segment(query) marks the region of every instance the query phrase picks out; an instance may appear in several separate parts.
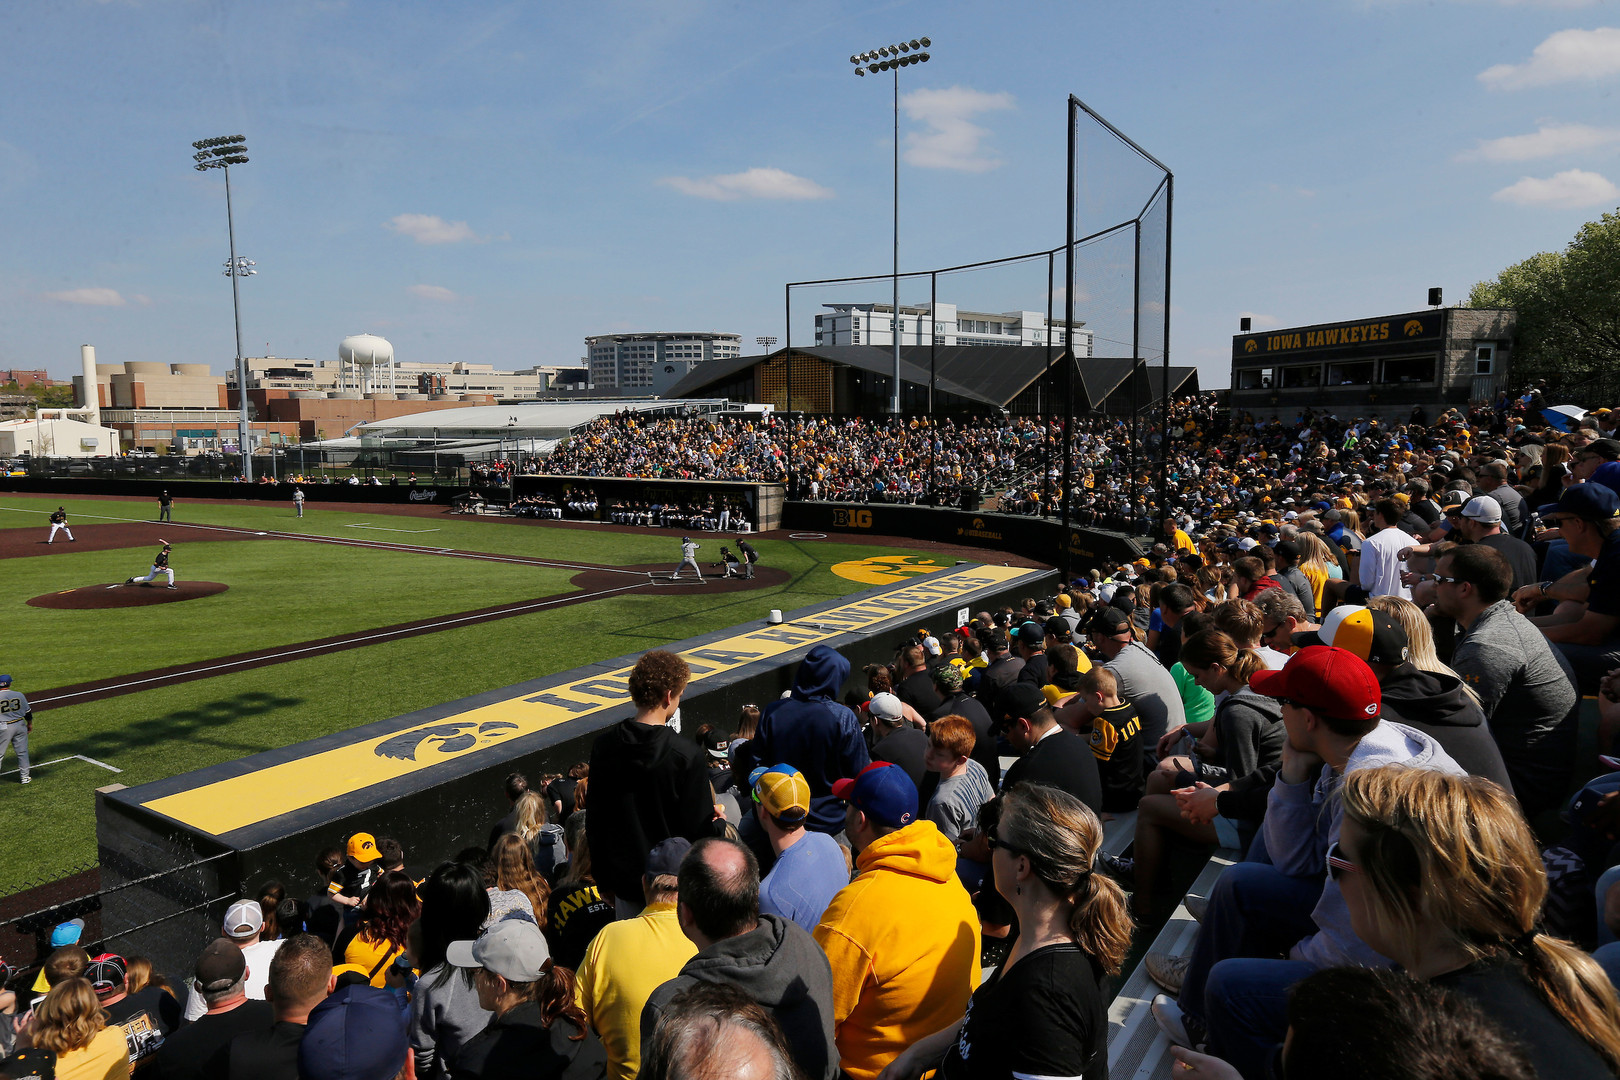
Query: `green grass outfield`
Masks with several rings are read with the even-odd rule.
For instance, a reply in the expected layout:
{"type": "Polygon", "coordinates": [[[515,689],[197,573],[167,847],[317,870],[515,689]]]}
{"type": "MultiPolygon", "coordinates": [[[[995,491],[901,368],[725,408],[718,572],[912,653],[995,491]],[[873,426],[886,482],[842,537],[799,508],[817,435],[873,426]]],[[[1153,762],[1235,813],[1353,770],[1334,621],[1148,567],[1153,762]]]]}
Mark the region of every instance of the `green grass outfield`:
{"type": "MultiPolygon", "coordinates": [[[[36,763],[79,754],[124,770],[117,775],[78,759],[37,769],[31,786],[19,787],[12,756],[0,765],[0,808],[17,808],[17,828],[0,831],[0,896],[95,861],[93,788],[110,783],[139,784],[585,664],[757,619],[772,607],[790,610],[868,588],[830,572],[834,563],[907,549],[836,542],[771,540],[760,543],[762,560],[793,575],[786,585],[744,593],[625,595],[37,713],[29,754],[36,763]]],[[[97,611],[59,611],[29,607],[29,596],[144,573],[147,547],[109,551],[55,550],[47,556],[0,560],[0,606],[7,630],[0,666],[25,694],[84,681],[567,591],[573,571],[283,540],[207,541],[205,532],[175,529],[175,563],[179,577],[226,582],[230,592],[183,603],[97,611]]],[[[371,539],[607,565],[677,562],[679,544],[669,536],[470,520],[307,509],[301,522],[287,504],[182,505],[178,520],[259,530],[371,539]],[[390,528],[441,530],[413,535],[344,528],[364,521],[390,528]]],[[[43,529],[45,512],[64,502],[76,527],[114,519],[153,520],[152,503],[0,495],[0,529],[43,529]]],[[[717,555],[723,536],[699,536],[704,562],[717,555]]]]}

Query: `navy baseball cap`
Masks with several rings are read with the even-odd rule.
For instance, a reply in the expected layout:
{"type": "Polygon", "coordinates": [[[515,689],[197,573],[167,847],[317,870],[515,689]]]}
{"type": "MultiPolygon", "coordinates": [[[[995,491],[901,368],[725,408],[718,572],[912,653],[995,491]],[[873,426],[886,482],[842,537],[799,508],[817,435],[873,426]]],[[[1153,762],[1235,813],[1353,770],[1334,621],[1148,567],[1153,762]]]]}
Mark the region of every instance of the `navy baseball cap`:
{"type": "Polygon", "coordinates": [[[861,771],[856,777],[837,780],[831,786],[831,795],[853,804],[866,815],[881,824],[896,828],[905,826],[917,819],[918,793],[916,787],[903,769],[889,762],[874,762],[861,771]]]}
{"type": "Polygon", "coordinates": [[[1620,493],[1620,461],[1606,461],[1593,473],[1588,482],[1598,484],[1620,493]]]}
{"type": "Polygon", "coordinates": [[[8,674],[0,674],[0,687],[8,687],[12,682],[12,676],[8,674]]]}
{"type": "Polygon", "coordinates": [[[1016,632],[1017,638],[1024,644],[1030,646],[1039,646],[1044,643],[1045,631],[1041,625],[1033,621],[1026,621],[1019,626],[1016,632]]]}
{"type": "Polygon", "coordinates": [[[1590,482],[1565,489],[1556,503],[1543,505],[1539,509],[1539,514],[1544,518],[1550,518],[1568,516],[1590,521],[1608,520],[1620,517],[1620,498],[1612,489],[1597,483],[1590,482]]]}
{"type": "Polygon", "coordinates": [[[298,1051],[298,1074],[306,1080],[391,1080],[402,1070],[409,1050],[406,1020],[392,992],[362,984],[341,987],[312,1009],[298,1051]]]}
{"type": "Polygon", "coordinates": [[[670,837],[660,842],[651,849],[644,864],[643,874],[648,879],[664,876],[677,876],[681,862],[692,847],[691,842],[683,837],[670,837]]]}

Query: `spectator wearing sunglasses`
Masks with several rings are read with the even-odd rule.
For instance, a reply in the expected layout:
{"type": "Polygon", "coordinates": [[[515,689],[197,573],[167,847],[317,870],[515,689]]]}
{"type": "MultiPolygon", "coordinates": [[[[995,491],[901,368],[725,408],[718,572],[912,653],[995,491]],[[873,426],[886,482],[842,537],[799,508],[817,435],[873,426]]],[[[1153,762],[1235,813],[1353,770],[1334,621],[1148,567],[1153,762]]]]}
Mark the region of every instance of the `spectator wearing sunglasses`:
{"type": "Polygon", "coordinates": [[[1322,880],[1327,848],[1338,839],[1342,806],[1336,795],[1347,773],[1393,763],[1461,775],[1463,771],[1432,738],[1412,728],[1379,719],[1383,702],[1377,681],[1367,663],[1346,649],[1311,645],[1293,656],[1282,670],[1259,672],[1249,681],[1253,692],[1278,699],[1287,735],[1280,770],[1269,796],[1261,831],[1247,861],[1227,869],[1215,886],[1192,959],[1183,972],[1177,999],[1161,994],[1152,1001],[1153,1015],[1172,1042],[1194,1047],[1207,1041],[1212,1052],[1232,1063],[1246,1076],[1262,1076],[1271,1047],[1284,1037],[1286,988],[1318,969],[1340,965],[1385,966],[1390,961],[1356,935],[1336,881],[1322,880]]]}

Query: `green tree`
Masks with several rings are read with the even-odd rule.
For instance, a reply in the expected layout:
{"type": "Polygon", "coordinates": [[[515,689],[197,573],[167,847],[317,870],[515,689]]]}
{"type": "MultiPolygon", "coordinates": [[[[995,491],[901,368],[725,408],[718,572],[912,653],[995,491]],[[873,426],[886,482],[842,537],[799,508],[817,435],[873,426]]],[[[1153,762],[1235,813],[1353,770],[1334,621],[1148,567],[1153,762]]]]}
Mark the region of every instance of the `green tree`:
{"type": "Polygon", "coordinates": [[[74,388],[71,384],[50,386],[37,383],[28,386],[25,393],[34,398],[38,406],[44,408],[72,408],[75,404],[74,388]]]}
{"type": "Polygon", "coordinates": [[[1512,308],[1518,313],[1513,363],[1518,382],[1546,379],[1551,385],[1573,385],[1610,372],[1620,363],[1620,214],[1618,210],[1584,226],[1562,253],[1543,252],[1503,270],[1497,278],[1474,285],[1467,306],[1477,308],[1512,308]]]}

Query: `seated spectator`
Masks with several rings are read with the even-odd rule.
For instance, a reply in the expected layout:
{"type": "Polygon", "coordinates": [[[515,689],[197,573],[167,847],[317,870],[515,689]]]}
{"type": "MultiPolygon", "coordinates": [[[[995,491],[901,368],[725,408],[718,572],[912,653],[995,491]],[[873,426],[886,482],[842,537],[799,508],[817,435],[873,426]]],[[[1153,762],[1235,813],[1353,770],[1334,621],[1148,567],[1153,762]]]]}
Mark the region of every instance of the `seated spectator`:
{"type": "Polygon", "coordinates": [[[448,964],[473,971],[479,1002],[492,1016],[487,1026],[455,1053],[450,1070],[451,1080],[480,1080],[523,1076],[543,1080],[581,1080],[605,1075],[607,1057],[601,1041],[591,1032],[576,998],[574,973],[553,963],[541,930],[533,924],[513,919],[488,930],[476,940],[452,942],[445,953],[448,964]]]}
{"type": "Polygon", "coordinates": [[[1583,559],[1596,561],[1595,567],[1581,566],[1557,581],[1546,581],[1519,589],[1513,597],[1517,609],[1526,614],[1547,600],[1558,605],[1551,614],[1531,618],[1548,640],[1557,646],[1576,673],[1580,692],[1593,693],[1604,674],[1620,666],[1620,496],[1601,484],[1585,483],[1566,488],[1555,505],[1541,508],[1543,522],[1559,529],[1571,552],[1583,559]]]}
{"type": "MultiPolygon", "coordinates": [[[[1304,979],[1290,991],[1287,1009],[1289,1036],[1274,1061],[1274,1080],[1463,1080],[1533,1080],[1537,1075],[1521,1046],[1473,1004],[1399,972],[1352,967],[1327,969],[1304,979]]],[[[1175,1075],[1186,1080],[1239,1080],[1238,1072],[1219,1058],[1172,1046],[1172,1053],[1181,1067],[1175,1075]]]]}
{"type": "MultiPolygon", "coordinates": [[[[1316,609],[1316,592],[1310,579],[1300,567],[1302,555],[1300,546],[1296,541],[1282,540],[1274,548],[1276,563],[1275,580],[1281,585],[1281,591],[1297,599],[1302,614],[1308,611],[1313,617],[1316,609]]],[[[1262,597],[1258,596],[1250,599],[1259,604],[1262,597]]]]}
{"type": "Polygon", "coordinates": [[[446,953],[451,942],[476,937],[489,912],[489,901],[480,871],[464,863],[447,861],[434,870],[421,889],[420,946],[413,949],[415,965],[421,972],[412,995],[408,1034],[417,1080],[436,1080],[449,1075],[449,1064],[459,1049],[488,1024],[490,1013],[480,1002],[471,972],[448,963],[446,953]]]}
{"type": "Polygon", "coordinates": [[[89,981],[76,975],[53,984],[45,999],[23,1019],[14,1022],[17,1048],[47,1050],[55,1055],[54,1076],[66,1080],[129,1080],[130,1060],[123,1028],[109,1024],[89,981]]]}
{"type": "Polygon", "coordinates": [[[311,1010],[298,1054],[298,1075],[301,1080],[375,1080],[407,1074],[409,1053],[405,1019],[393,994],[366,984],[341,986],[311,1010]]]}
{"type": "Polygon", "coordinates": [[[834,1044],[832,975],[827,960],[807,931],[789,919],[760,912],[758,866],[748,848],[728,839],[710,838],[697,843],[684,858],[680,867],[678,911],[681,929],[699,950],[675,977],[653,991],[641,1019],[643,1058],[649,1053],[654,1029],[666,1006],[679,992],[699,983],[720,983],[735,986],[764,1008],[781,1027],[793,1058],[808,1080],[835,1080],[839,1075],[838,1050],[834,1044]]]}
{"type": "Polygon", "coordinates": [[[833,981],[835,1037],[843,1070],[854,1080],[873,1080],[898,1054],[922,1037],[958,1020],[979,980],[979,918],[956,874],[956,852],[931,822],[917,819],[917,792],[903,771],[892,765],[876,762],[854,777],[839,781],[834,794],[848,802],[845,831],[856,854],[857,877],[834,898],[813,935],[829,960],[833,981]]]}
{"type": "Polygon", "coordinates": [[[1180,975],[1179,997],[1156,996],[1151,1008],[1170,1040],[1189,1047],[1208,1041],[1212,1051],[1248,1075],[1260,1076],[1268,1050],[1283,1036],[1282,990],[1317,969],[1344,964],[1382,966],[1388,961],[1354,933],[1338,882],[1318,876],[1329,846],[1338,839],[1341,804],[1335,794],[1346,773],[1387,764],[1463,773],[1435,740],[1414,729],[1380,719],[1381,697],[1376,678],[1363,660],[1343,648],[1311,646],[1295,654],[1280,672],[1259,672],[1249,680],[1253,691],[1279,699],[1289,740],[1257,839],[1271,862],[1245,861],[1229,868],[1216,883],[1191,961],[1178,971],[1162,958],[1148,972],[1180,975]],[[1238,1021],[1231,1017],[1231,1005],[1242,998],[1255,1006],[1238,1021]]]}
{"type": "Polygon", "coordinates": [[[912,1044],[897,1058],[888,1076],[915,1077],[937,1066],[941,1077],[1087,1077],[1107,1075],[1107,976],[1118,974],[1129,948],[1132,926],[1120,885],[1092,869],[1104,835],[1094,813],[1065,792],[1044,786],[1019,784],[1005,793],[994,837],[994,888],[1011,906],[1023,931],[1005,960],[974,994],[964,1016],[912,1044]]]}
{"type": "MultiPolygon", "coordinates": [[[[123,1030],[131,1069],[154,1056],[167,1036],[181,1026],[182,1018],[180,1006],[173,996],[156,987],[147,986],[132,993],[129,989],[125,958],[110,953],[97,956],[86,968],[84,976],[90,982],[109,1023],[123,1030]]],[[[2,1017],[0,1023],[9,1023],[11,1017],[2,1017]]]]}
{"type": "Polygon", "coordinates": [[[842,846],[826,834],[807,830],[811,799],[808,783],[802,774],[787,764],[758,769],[752,784],[754,811],[776,859],[760,886],[760,911],[793,921],[807,931],[813,931],[828,905],[849,879],[849,865],[842,846]]]}
{"type": "Polygon", "coordinates": [[[767,1012],[742,991],[727,984],[703,982],[683,990],[669,1002],[652,1039],[640,1080],[709,1080],[716,1077],[761,1078],[795,1080],[802,1075],[793,1061],[783,1032],[767,1012]]]}
{"type": "Polygon", "coordinates": [[[1238,648],[1254,650],[1266,669],[1279,670],[1287,661],[1289,653],[1268,646],[1263,640],[1266,620],[1261,608],[1255,603],[1239,599],[1231,599],[1209,608],[1213,628],[1227,634],[1238,648]]]}
{"type": "Polygon", "coordinates": [[[586,833],[587,812],[581,811],[570,818],[565,834],[570,856],[561,879],[551,892],[545,929],[553,957],[563,966],[577,971],[589,945],[599,931],[614,920],[614,905],[601,896],[595,881],[586,833]]]}
{"type": "Polygon", "coordinates": [[[91,961],[85,949],[77,943],[83,929],[83,919],[76,919],[66,924],[59,924],[52,932],[53,950],[42,967],[33,987],[35,995],[30,1003],[37,1007],[51,987],[70,978],[82,976],[91,961]],[[64,932],[65,926],[72,937],[59,946],[55,944],[59,938],[68,938],[69,934],[64,932]]]}
{"type": "Polygon", "coordinates": [[[149,1067],[163,1080],[217,1080],[219,1070],[216,1056],[224,1054],[233,1039],[243,1033],[268,1030],[274,1020],[273,1008],[266,1002],[246,998],[247,961],[241,949],[227,938],[219,938],[205,948],[196,963],[193,992],[200,994],[207,1010],[203,1016],[168,1036],[149,1067]]]}
{"type": "Polygon", "coordinates": [[[1620,1068],[1620,1001],[1602,970],[1580,949],[1536,930],[1548,889],[1536,843],[1508,793],[1480,777],[1462,779],[1426,770],[1379,768],[1353,772],[1343,785],[1344,820],[1337,848],[1328,854],[1329,875],[1341,884],[1356,934],[1414,975],[1475,1003],[1503,1033],[1523,1045],[1539,1076],[1612,1077],[1620,1068]]]}
{"type": "Polygon", "coordinates": [[[955,842],[963,831],[973,826],[980,806],[994,797],[996,793],[982,767],[969,756],[977,739],[972,724],[962,716],[948,715],[936,719],[928,730],[925,767],[940,778],[923,816],[935,824],[948,841],[955,842]]]}
{"type": "Polygon", "coordinates": [[[273,1010],[274,1022],[268,1029],[244,1032],[233,1038],[224,1055],[228,1080],[298,1080],[298,1050],[306,1030],[309,1014],[333,989],[332,956],[322,939],[309,934],[300,934],[286,940],[270,961],[266,996],[273,1010]]]}
{"type": "Polygon", "coordinates": [[[655,988],[676,975],[697,950],[681,930],[676,909],[679,865],[692,844],[680,837],[663,840],[644,857],[644,906],[639,915],[604,926],[590,944],[578,972],[578,999],[590,1027],[601,1040],[608,1058],[608,1075],[615,1080],[636,1080],[642,1043],[640,1024],[642,1011],[655,988]]]}
{"type": "Polygon", "coordinates": [[[1183,662],[1202,685],[1222,698],[1213,719],[1197,730],[1190,724],[1185,730],[1198,739],[1189,755],[1163,753],[1158,769],[1148,778],[1147,793],[1139,803],[1135,834],[1133,909],[1141,919],[1148,916],[1159,899],[1160,876],[1168,862],[1171,835],[1245,852],[1260,826],[1287,738],[1277,701],[1251,689],[1253,677],[1264,669],[1253,650],[1238,649],[1229,636],[1215,629],[1194,636],[1183,646],[1183,662]]]}
{"type": "MultiPolygon", "coordinates": [[[[1102,788],[1097,760],[1085,739],[1061,727],[1043,692],[1028,684],[1015,683],[1004,691],[998,703],[998,719],[993,733],[1004,733],[1008,743],[1021,756],[1003,775],[1003,791],[1018,782],[1041,783],[1067,791],[1097,812],[1101,812],[1102,788]]],[[[988,851],[971,855],[977,861],[988,862],[988,851]]]]}
{"type": "Polygon", "coordinates": [[[595,811],[589,815],[588,841],[602,895],[615,899],[620,917],[633,916],[641,906],[642,857],[664,838],[680,837],[689,841],[711,834],[715,811],[706,768],[699,748],[667,725],[670,717],[677,711],[691,672],[685,661],[671,652],[656,650],[641,656],[629,676],[629,689],[637,714],[602,733],[593,744],[590,771],[595,811]]]}
{"type": "Polygon", "coordinates": [[[343,962],[367,972],[367,980],[378,989],[384,986],[387,966],[404,953],[407,930],[421,911],[415,888],[409,877],[403,873],[391,872],[383,875],[368,892],[356,931],[343,950],[343,962]]]}
{"type": "Polygon", "coordinates": [[[1255,602],[1263,620],[1260,637],[1261,646],[1279,653],[1285,658],[1294,652],[1293,635],[1318,629],[1313,612],[1300,604],[1298,599],[1285,590],[1278,590],[1279,595],[1265,594],[1255,602]]]}
{"type": "Polygon", "coordinates": [[[860,723],[854,712],[837,699],[850,671],[849,661],[827,645],[816,645],[798,667],[790,696],[763,706],[754,748],[760,762],[784,762],[799,770],[811,787],[812,805],[807,827],[813,831],[837,835],[845,827],[841,803],[831,793],[833,781],[857,772],[870,763],[870,753],[861,736],[860,723]]]}
{"type": "Polygon", "coordinates": [[[1105,666],[1115,675],[1120,697],[1134,706],[1142,720],[1145,737],[1149,745],[1156,745],[1168,731],[1181,727],[1185,722],[1185,714],[1178,689],[1169,673],[1146,646],[1134,641],[1128,617],[1115,608],[1104,606],[1091,609],[1084,627],[1092,647],[1103,657],[1105,666]]]}
{"type": "Polygon", "coordinates": [[[1123,813],[1135,809],[1145,790],[1147,756],[1142,737],[1142,723],[1133,705],[1121,699],[1114,673],[1106,668],[1093,668],[1080,676],[1077,691],[1054,710],[1060,723],[1086,740],[1097,763],[1101,788],[1101,810],[1110,813],[1123,813]]]}

